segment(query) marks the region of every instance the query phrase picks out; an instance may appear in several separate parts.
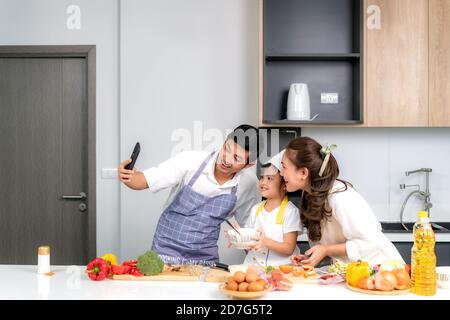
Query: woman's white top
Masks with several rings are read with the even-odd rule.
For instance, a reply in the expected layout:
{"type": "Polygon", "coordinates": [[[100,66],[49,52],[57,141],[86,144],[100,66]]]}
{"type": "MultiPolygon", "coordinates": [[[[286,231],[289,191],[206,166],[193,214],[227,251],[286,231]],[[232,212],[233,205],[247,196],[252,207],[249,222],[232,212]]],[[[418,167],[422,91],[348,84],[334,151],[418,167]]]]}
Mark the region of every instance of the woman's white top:
{"type": "Polygon", "coordinates": [[[380,264],[386,260],[391,259],[404,261],[398,251],[392,243],[382,232],[381,225],[370,207],[363,197],[349,185],[346,191],[332,193],[346,188],[341,181],[336,181],[330,194],[328,199],[332,212],[332,216],[326,221],[322,221],[322,239],[314,244],[330,245],[344,243],[346,244],[347,257],[332,257],[344,262],[360,260],[368,261],[370,265],[380,264]]]}
{"type": "MultiPolygon", "coordinates": [[[[269,212],[264,207],[258,216],[257,211],[261,204],[254,205],[245,226],[247,228],[263,229],[266,237],[279,242],[283,242],[284,233],[297,232],[302,230],[300,222],[300,217],[298,208],[293,203],[289,201],[286,205],[284,212],[284,217],[281,224],[277,224],[277,218],[280,210],[280,206],[269,212]]],[[[263,247],[259,253],[254,250],[249,251],[245,259],[244,264],[252,265],[275,266],[286,264],[290,264],[290,256],[282,256],[270,250],[266,247],[263,247]]],[[[300,252],[297,246],[292,254],[293,255],[299,254],[300,252]]]]}

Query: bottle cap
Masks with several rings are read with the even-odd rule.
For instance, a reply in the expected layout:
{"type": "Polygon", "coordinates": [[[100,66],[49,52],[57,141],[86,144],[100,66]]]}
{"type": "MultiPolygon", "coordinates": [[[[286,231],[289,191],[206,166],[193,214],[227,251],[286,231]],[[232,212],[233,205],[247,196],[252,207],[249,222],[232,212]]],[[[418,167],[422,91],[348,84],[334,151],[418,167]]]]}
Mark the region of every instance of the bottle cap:
{"type": "Polygon", "coordinates": [[[428,218],[429,216],[428,212],[424,211],[420,211],[418,214],[418,217],[421,218],[428,218]]]}
{"type": "Polygon", "coordinates": [[[48,246],[40,246],[38,249],[38,254],[41,255],[49,255],[50,253],[50,247],[48,246]]]}

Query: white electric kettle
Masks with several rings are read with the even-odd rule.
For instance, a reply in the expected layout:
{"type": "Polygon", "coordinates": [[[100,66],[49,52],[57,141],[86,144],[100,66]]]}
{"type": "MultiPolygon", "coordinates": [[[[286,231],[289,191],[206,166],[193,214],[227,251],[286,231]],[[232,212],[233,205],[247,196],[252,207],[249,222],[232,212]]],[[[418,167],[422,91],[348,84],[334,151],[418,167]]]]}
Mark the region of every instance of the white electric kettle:
{"type": "Polygon", "coordinates": [[[303,83],[296,83],[291,85],[288,96],[287,117],[288,120],[301,121],[311,121],[317,118],[318,114],[311,120],[310,98],[309,94],[308,85],[303,83]]]}

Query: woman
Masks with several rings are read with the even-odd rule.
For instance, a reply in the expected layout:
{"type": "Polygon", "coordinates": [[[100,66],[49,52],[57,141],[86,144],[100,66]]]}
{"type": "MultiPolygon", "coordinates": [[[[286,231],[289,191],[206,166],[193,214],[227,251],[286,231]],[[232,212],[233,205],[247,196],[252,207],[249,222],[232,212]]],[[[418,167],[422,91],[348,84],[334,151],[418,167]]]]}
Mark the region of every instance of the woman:
{"type": "Polygon", "coordinates": [[[285,180],[287,192],[302,190],[302,194],[300,202],[301,222],[308,232],[308,239],[314,244],[305,254],[309,257],[302,263],[315,266],[328,256],[344,262],[360,260],[368,261],[370,265],[379,264],[389,259],[403,261],[402,257],[394,246],[381,231],[381,226],[367,202],[352,187],[348,182],[338,179],[339,169],[337,162],[331,152],[335,146],[323,148],[319,143],[309,137],[301,137],[290,142],[283,157],[281,174],[285,180]]]}

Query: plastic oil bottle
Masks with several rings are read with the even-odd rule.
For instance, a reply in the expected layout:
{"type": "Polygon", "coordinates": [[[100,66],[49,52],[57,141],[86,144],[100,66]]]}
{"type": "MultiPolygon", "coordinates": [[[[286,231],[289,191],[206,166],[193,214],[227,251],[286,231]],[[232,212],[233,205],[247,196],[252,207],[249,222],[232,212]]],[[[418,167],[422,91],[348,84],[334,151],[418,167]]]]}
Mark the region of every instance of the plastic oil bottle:
{"type": "Polygon", "coordinates": [[[428,212],[422,211],[418,213],[419,219],[414,226],[414,244],[412,249],[411,262],[411,289],[414,294],[424,296],[431,296],[436,294],[436,265],[435,242],[435,235],[430,222],[428,212]]]}

